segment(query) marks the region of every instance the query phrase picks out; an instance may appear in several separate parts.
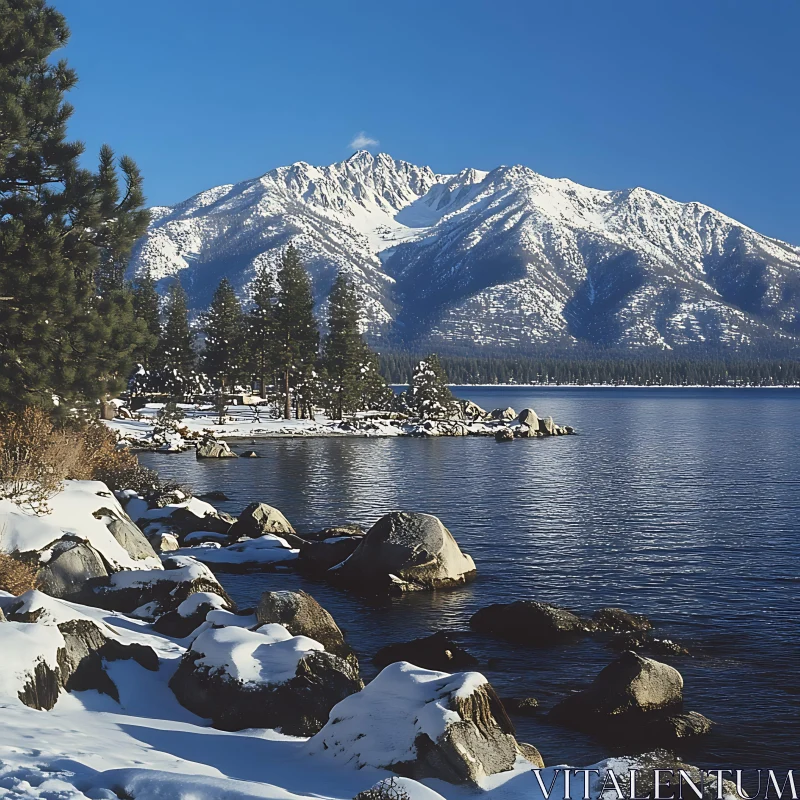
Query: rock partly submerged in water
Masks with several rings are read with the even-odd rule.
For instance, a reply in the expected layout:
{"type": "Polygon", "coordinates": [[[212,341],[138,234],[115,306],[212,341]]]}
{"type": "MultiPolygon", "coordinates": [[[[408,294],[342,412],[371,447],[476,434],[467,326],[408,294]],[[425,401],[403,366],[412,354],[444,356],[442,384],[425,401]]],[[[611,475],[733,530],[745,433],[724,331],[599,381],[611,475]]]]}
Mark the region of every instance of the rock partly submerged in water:
{"type": "Polygon", "coordinates": [[[440,631],[426,637],[407,642],[392,644],[380,649],[373,658],[373,663],[380,668],[387,666],[392,663],[404,661],[425,669],[449,672],[459,671],[477,666],[478,660],[451,640],[445,633],[440,631]]]}
{"type": "Polygon", "coordinates": [[[511,641],[536,645],[548,645],[586,632],[586,627],[583,621],[571,611],[549,604],[526,600],[522,600],[507,604],[494,604],[479,610],[470,619],[470,627],[478,632],[495,636],[511,641]]]}
{"type": "Polygon", "coordinates": [[[254,502],[248,505],[241,513],[236,523],[231,530],[231,534],[235,539],[245,536],[253,538],[259,537],[265,534],[274,534],[280,536],[286,534],[295,534],[295,529],[282,513],[277,509],[265,503],[254,502]]]}
{"type": "Polygon", "coordinates": [[[453,536],[436,516],[414,512],[393,512],[382,517],[376,522],[349,558],[341,564],[328,571],[329,578],[351,590],[382,594],[422,590],[449,589],[464,585],[476,576],[476,567],[471,557],[461,552],[453,536]]]}
{"type": "Polygon", "coordinates": [[[196,459],[238,458],[237,454],[232,451],[225,440],[204,439],[197,444],[196,451],[196,459]]]}
{"type": "Polygon", "coordinates": [[[362,691],[347,698],[332,709],[329,722],[308,742],[307,749],[314,756],[360,769],[366,767],[386,769],[413,779],[436,778],[452,783],[476,786],[487,776],[510,770],[523,753],[514,736],[514,728],[495,692],[484,676],[474,672],[451,674],[427,670],[402,662],[389,665],[362,691]]]}

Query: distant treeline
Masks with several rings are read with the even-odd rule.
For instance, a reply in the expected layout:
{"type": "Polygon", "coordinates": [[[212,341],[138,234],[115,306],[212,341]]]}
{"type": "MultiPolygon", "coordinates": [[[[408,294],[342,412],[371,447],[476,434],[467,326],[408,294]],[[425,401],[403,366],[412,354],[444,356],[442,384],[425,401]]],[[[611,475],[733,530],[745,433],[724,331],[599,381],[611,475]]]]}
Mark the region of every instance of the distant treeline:
{"type": "MultiPolygon", "coordinates": [[[[800,386],[800,360],[792,359],[703,358],[637,357],[592,358],[548,357],[474,357],[441,355],[440,360],[451,384],[596,384],[654,386],[677,385],[730,386],[800,386]]],[[[380,368],[388,383],[406,384],[420,355],[407,353],[387,353],[380,355],[380,368]]]]}

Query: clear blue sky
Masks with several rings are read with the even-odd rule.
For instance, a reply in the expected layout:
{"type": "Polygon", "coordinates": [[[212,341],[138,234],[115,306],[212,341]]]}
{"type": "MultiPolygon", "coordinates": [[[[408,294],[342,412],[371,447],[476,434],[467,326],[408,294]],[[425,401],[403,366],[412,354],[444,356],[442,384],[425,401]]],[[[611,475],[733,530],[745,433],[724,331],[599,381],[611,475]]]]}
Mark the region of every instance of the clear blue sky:
{"type": "Polygon", "coordinates": [[[54,0],[73,30],[66,54],[81,80],[70,99],[77,108],[70,131],[94,153],[105,140],[140,163],[151,204],[170,204],[214,185],[245,179],[300,159],[322,165],[348,157],[353,137],[361,131],[380,142],[378,149],[444,173],[520,162],[546,175],[609,190],[641,185],[680,200],[703,201],[767,234],[800,244],[800,3],[795,0],[634,0],[448,0],[353,2],[330,0],[134,0],[54,0]]]}

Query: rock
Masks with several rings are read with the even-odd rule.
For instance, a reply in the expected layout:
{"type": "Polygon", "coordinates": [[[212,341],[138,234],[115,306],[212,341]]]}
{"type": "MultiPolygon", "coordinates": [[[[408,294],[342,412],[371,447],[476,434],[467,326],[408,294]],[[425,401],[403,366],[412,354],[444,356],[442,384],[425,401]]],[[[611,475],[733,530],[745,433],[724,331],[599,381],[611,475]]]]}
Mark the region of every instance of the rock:
{"type": "Polygon", "coordinates": [[[643,615],[630,613],[622,609],[613,607],[600,608],[592,614],[595,629],[599,631],[612,632],[644,632],[650,630],[653,626],[649,619],[643,615]]]}
{"type": "Polygon", "coordinates": [[[360,525],[354,524],[346,524],[326,528],[310,534],[303,534],[308,541],[319,542],[324,542],[330,539],[339,539],[345,537],[356,537],[363,538],[366,532],[360,525]]]}
{"type": "Polygon", "coordinates": [[[86,542],[65,540],[59,542],[52,548],[50,558],[40,569],[38,573],[37,583],[41,591],[54,597],[70,600],[77,600],[85,596],[87,588],[93,584],[108,577],[109,573],[104,561],[98,552],[86,542]]]}
{"type": "Polygon", "coordinates": [[[104,401],[100,403],[99,415],[101,420],[108,421],[113,420],[116,416],[117,412],[117,408],[115,404],[104,401]]]}
{"type": "Polygon", "coordinates": [[[347,536],[330,541],[308,543],[300,548],[297,564],[297,570],[309,575],[322,576],[330,569],[346,560],[355,550],[363,537],[347,536]]]}
{"type": "Polygon", "coordinates": [[[260,456],[256,452],[252,450],[249,450],[242,453],[240,457],[251,458],[259,458],[260,456]]]}
{"type": "Polygon", "coordinates": [[[179,549],[180,545],[177,537],[173,534],[165,532],[158,532],[148,536],[148,540],[153,548],[158,553],[163,553],[175,551],[179,549]]]}
{"type": "Polygon", "coordinates": [[[539,703],[537,699],[532,697],[520,698],[514,698],[506,697],[501,699],[504,706],[509,713],[524,716],[536,716],[539,712],[539,703]]]}
{"type": "Polygon", "coordinates": [[[225,441],[221,440],[210,440],[206,439],[198,443],[196,449],[196,459],[224,458],[236,458],[237,454],[233,452],[225,441]]]}
{"type": "Polygon", "coordinates": [[[362,691],[347,698],[333,708],[328,723],[308,742],[307,750],[313,757],[349,764],[358,769],[369,767],[388,770],[413,779],[436,778],[449,782],[477,786],[484,777],[512,769],[519,752],[512,724],[490,684],[478,673],[470,672],[451,675],[422,669],[404,662],[389,665],[362,691]]]}
{"type": "Polygon", "coordinates": [[[165,557],[163,570],[126,571],[112,575],[93,587],[84,599],[87,604],[134,615],[147,619],[153,619],[178,608],[187,598],[196,593],[210,593],[222,597],[229,608],[235,609],[235,605],[209,568],[191,558],[183,556],[165,557]]]}
{"type": "Polygon", "coordinates": [[[117,410],[117,417],[125,419],[133,419],[133,415],[130,409],[125,406],[120,406],[117,410]]]}
{"type": "Polygon", "coordinates": [[[297,549],[291,548],[286,540],[274,534],[265,534],[256,538],[245,538],[223,547],[216,543],[207,543],[187,548],[181,552],[191,556],[219,572],[240,573],[255,572],[270,572],[285,568],[289,563],[297,560],[299,553],[297,549]]]}
{"type": "Polygon", "coordinates": [[[409,778],[393,776],[384,779],[375,784],[370,788],[358,793],[352,800],[446,800],[443,796],[424,785],[409,778]]]}
{"type": "Polygon", "coordinates": [[[345,641],[343,634],[328,611],[321,606],[313,597],[302,591],[267,591],[262,594],[256,609],[256,618],[260,624],[281,624],[294,636],[302,635],[321,643],[326,651],[349,661],[358,670],[358,662],[352,649],[345,641]]]}
{"type": "Polygon", "coordinates": [[[510,641],[538,645],[547,645],[559,640],[585,633],[585,626],[581,619],[568,610],[548,604],[526,600],[522,600],[507,604],[494,604],[479,610],[470,618],[470,627],[479,632],[496,636],[510,641]]]}
{"type": "Polygon", "coordinates": [[[236,518],[225,512],[214,509],[201,515],[195,513],[192,509],[184,507],[178,507],[168,515],[168,523],[175,531],[179,537],[198,531],[203,531],[233,536],[232,528],[236,521],[236,518]]]}
{"type": "MultiPolygon", "coordinates": [[[[149,558],[157,560],[158,556],[150,543],[140,529],[126,516],[121,518],[113,516],[107,526],[112,535],[121,546],[136,560],[145,560],[149,558]]],[[[113,512],[108,512],[110,516],[113,512]]]]}
{"type": "Polygon", "coordinates": [[[645,633],[622,633],[614,636],[609,643],[611,648],[620,651],[629,650],[647,652],[659,655],[688,655],[690,651],[681,645],[669,639],[660,639],[645,633]]]}
{"type": "Polygon", "coordinates": [[[469,400],[460,401],[460,409],[462,418],[469,421],[481,421],[487,419],[490,415],[485,410],[475,403],[469,400]]]}
{"type": "Polygon", "coordinates": [[[517,438],[532,438],[536,436],[536,430],[531,428],[526,425],[520,425],[514,432],[514,436],[517,438]]]}
{"type": "Polygon", "coordinates": [[[0,609],[0,623],[6,622],[8,620],[7,619],[3,610],[1,606],[0,609]]]}
{"type": "Polygon", "coordinates": [[[252,503],[244,509],[230,532],[235,539],[244,536],[255,538],[267,534],[274,534],[279,535],[296,533],[294,528],[279,510],[265,503],[252,503]]]}
{"type": "Polygon", "coordinates": [[[564,426],[564,430],[567,435],[571,435],[575,433],[575,429],[571,426],[567,425],[568,426],[564,426]]]}
{"type": "Polygon", "coordinates": [[[450,531],[435,516],[413,512],[393,512],[382,517],[375,523],[350,557],[343,563],[327,573],[332,579],[358,591],[385,593],[399,593],[416,590],[448,589],[463,585],[476,577],[476,570],[472,557],[462,553],[450,531]]]}
{"type": "Polygon", "coordinates": [[[360,690],[363,685],[356,670],[346,661],[324,650],[321,644],[304,636],[293,637],[282,625],[271,624],[254,631],[233,627],[206,630],[197,637],[184,655],[169,685],[182,705],[200,716],[212,719],[214,726],[226,730],[239,730],[247,728],[273,728],[287,735],[308,736],[320,730],[327,720],[331,708],[347,696],[360,690]]]}
{"type": "Polygon", "coordinates": [[[698,712],[691,711],[685,713],[677,714],[654,720],[643,728],[643,734],[646,740],[659,745],[677,744],[687,739],[708,734],[715,723],[698,712]]]}
{"type": "Polygon", "coordinates": [[[501,428],[495,432],[495,438],[496,442],[510,442],[514,440],[514,432],[509,428],[505,427],[501,428]]]}
{"type": "Polygon", "coordinates": [[[402,643],[391,644],[380,649],[373,658],[373,663],[380,668],[396,662],[405,661],[424,669],[454,672],[478,665],[478,660],[449,639],[444,632],[437,632],[429,636],[402,643]]]}
{"type": "Polygon", "coordinates": [[[539,418],[539,432],[545,435],[558,435],[558,427],[554,422],[552,417],[539,418]]]}
{"type": "Polygon", "coordinates": [[[532,764],[534,768],[544,769],[545,765],[542,756],[536,747],[530,744],[519,742],[518,746],[520,754],[532,764]]]}
{"type": "Polygon", "coordinates": [[[152,628],[160,633],[176,638],[185,638],[195,631],[205,620],[210,611],[220,609],[228,611],[233,611],[227,599],[213,593],[202,592],[192,594],[175,609],[157,618],[152,628]]]}
{"type": "Polygon", "coordinates": [[[489,415],[491,419],[510,422],[516,418],[517,414],[513,408],[509,407],[505,409],[494,409],[489,415]]]}
{"type": "Polygon", "coordinates": [[[538,429],[539,421],[538,415],[536,413],[533,409],[527,408],[521,411],[517,417],[519,424],[522,425],[527,426],[535,431],[538,429]]]}
{"type": "Polygon", "coordinates": [[[571,695],[556,705],[550,712],[550,717],[555,721],[583,730],[591,731],[601,729],[613,721],[630,729],[630,718],[679,707],[682,702],[683,679],[679,672],[669,665],[626,651],[616,660],[602,670],[588,689],[571,695]]]}
{"type": "Polygon", "coordinates": [[[231,499],[224,492],[217,490],[213,490],[198,496],[198,499],[203,500],[208,502],[213,501],[230,501],[231,499]]]}

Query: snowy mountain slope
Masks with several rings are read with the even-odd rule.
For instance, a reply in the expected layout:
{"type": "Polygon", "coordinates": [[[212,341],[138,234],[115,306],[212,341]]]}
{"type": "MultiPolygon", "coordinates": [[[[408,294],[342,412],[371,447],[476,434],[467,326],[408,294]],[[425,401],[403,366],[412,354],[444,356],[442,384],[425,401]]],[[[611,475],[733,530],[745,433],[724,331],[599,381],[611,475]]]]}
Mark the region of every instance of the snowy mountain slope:
{"type": "Polygon", "coordinates": [[[704,205],[677,202],[641,188],[616,192],[591,189],[565,179],[548,179],[523,166],[499,167],[487,173],[467,168],[456,175],[443,175],[387,156],[360,151],[345,161],[322,168],[299,162],[250,181],[211,189],[173,207],[155,209],[150,229],[135,250],[133,270],[150,268],[159,280],[180,276],[195,309],[206,306],[219,279],[227,273],[244,297],[258,263],[273,264],[282,247],[292,240],[301,250],[312,275],[319,302],[323,302],[337,269],[344,269],[361,287],[370,329],[396,341],[467,347],[517,345],[522,348],[585,341],[597,344],[670,348],[691,344],[744,346],[755,344],[791,346],[800,336],[800,249],[764,236],[704,205]]]}

